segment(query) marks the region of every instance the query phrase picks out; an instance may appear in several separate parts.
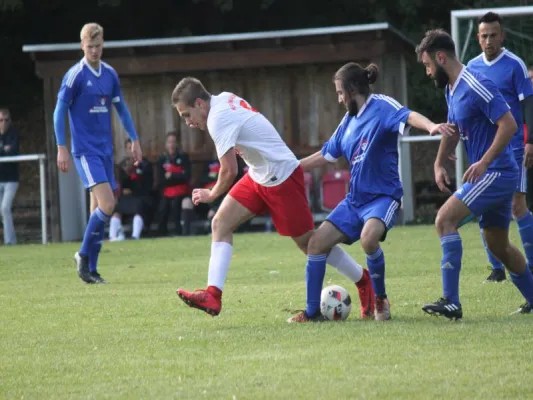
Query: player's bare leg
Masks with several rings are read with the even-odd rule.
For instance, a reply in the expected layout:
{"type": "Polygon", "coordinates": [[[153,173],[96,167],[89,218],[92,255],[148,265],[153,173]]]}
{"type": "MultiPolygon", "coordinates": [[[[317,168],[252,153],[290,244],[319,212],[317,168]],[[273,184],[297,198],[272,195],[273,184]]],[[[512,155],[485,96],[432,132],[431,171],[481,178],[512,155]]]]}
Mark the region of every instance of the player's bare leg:
{"type": "Polygon", "coordinates": [[[382,220],[375,218],[370,218],[365,224],[361,233],[361,244],[364,251],[367,256],[368,269],[375,268],[383,271],[371,276],[374,287],[373,288],[376,295],[375,300],[375,320],[380,321],[391,320],[390,304],[385,291],[384,275],[385,271],[385,260],[380,245],[380,241],[386,232],[386,227],[382,220]]]}
{"type": "Polygon", "coordinates": [[[74,256],[77,268],[78,275],[85,283],[106,283],[106,281],[101,277],[97,271],[96,261],[101,248],[104,235],[105,225],[115,206],[115,200],[113,192],[109,183],[104,183],[98,184],[91,188],[91,203],[90,207],[94,210],[91,214],[84,236],[80,251],[76,252],[74,256]]]}
{"type": "Polygon", "coordinates": [[[525,258],[521,253],[509,240],[508,229],[490,227],[483,230],[486,242],[489,249],[504,265],[509,272],[512,281],[524,297],[527,302],[519,308],[518,313],[529,313],[533,312],[533,277],[530,270],[527,267],[525,258]]]}
{"type": "MultiPolygon", "coordinates": [[[[338,245],[346,240],[345,235],[329,222],[325,221],[316,231],[309,235],[309,232],[297,238],[293,238],[300,249],[310,255],[327,254],[326,263],[333,266],[342,274],[355,283],[358,289],[361,305],[361,317],[364,319],[373,317],[374,303],[374,295],[369,276],[368,271],[363,269],[355,260],[338,245]]],[[[289,322],[306,322],[310,320],[306,314],[303,312],[289,319],[289,322]]]]}
{"type": "Polygon", "coordinates": [[[224,285],[230,264],[232,255],[233,233],[239,226],[255,215],[228,194],[224,199],[219,209],[213,218],[212,223],[212,236],[211,255],[209,264],[208,281],[208,287],[204,290],[198,290],[190,292],[180,288],[177,291],[178,296],[187,304],[192,307],[200,309],[211,315],[215,316],[220,313],[222,306],[221,299],[224,285]]]}

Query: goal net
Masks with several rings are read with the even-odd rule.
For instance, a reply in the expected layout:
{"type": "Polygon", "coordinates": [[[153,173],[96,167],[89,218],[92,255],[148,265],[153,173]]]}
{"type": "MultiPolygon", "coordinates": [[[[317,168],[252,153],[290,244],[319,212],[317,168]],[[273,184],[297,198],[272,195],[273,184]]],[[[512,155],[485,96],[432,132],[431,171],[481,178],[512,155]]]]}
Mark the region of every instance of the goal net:
{"type": "Polygon", "coordinates": [[[488,11],[492,11],[501,15],[503,19],[503,27],[505,35],[504,46],[511,51],[519,56],[529,65],[533,63],[533,6],[523,6],[519,7],[512,7],[485,9],[477,9],[452,11],[452,35],[456,44],[459,57],[464,64],[481,53],[477,37],[477,19],[488,11]]]}

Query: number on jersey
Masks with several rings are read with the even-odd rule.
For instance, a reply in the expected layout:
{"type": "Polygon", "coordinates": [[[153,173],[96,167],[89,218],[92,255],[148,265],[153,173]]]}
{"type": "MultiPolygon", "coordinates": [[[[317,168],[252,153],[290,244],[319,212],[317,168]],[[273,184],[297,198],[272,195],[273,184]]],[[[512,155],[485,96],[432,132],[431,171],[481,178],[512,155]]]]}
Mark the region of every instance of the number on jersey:
{"type": "MultiPolygon", "coordinates": [[[[258,110],[253,107],[250,106],[245,100],[241,99],[238,105],[243,108],[253,112],[258,112],[258,110]]],[[[237,95],[232,95],[229,100],[230,107],[232,110],[236,110],[235,102],[236,96],[237,95]]]]}

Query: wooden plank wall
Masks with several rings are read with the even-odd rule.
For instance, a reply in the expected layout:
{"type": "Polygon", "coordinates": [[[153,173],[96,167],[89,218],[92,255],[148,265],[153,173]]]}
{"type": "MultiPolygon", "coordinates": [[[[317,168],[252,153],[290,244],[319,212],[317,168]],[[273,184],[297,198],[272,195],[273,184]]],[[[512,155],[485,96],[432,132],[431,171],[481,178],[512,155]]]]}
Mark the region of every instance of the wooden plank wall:
{"type": "MultiPolygon", "coordinates": [[[[265,68],[234,71],[219,71],[195,74],[212,94],[228,90],[244,98],[270,120],[294,152],[303,156],[319,146],[332,134],[345,112],[344,108],[337,103],[332,77],[339,65],[324,64],[284,68],[265,68]]],[[[127,77],[122,78],[123,92],[135,123],[146,155],[153,160],[163,150],[166,132],[176,131],[179,136],[181,147],[195,159],[203,159],[215,156],[214,149],[208,134],[187,127],[172,108],[170,100],[173,88],[185,74],[155,76],[127,77]]],[[[115,134],[116,159],[121,159],[124,155],[123,144],[127,136],[114,112],[113,122],[115,134]]]]}

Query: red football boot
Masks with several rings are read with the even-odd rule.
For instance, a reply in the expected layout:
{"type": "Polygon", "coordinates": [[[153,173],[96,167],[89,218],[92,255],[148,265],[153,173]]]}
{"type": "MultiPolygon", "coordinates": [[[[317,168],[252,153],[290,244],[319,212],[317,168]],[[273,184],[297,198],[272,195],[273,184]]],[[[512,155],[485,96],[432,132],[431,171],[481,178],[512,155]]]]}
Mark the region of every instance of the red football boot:
{"type": "Polygon", "coordinates": [[[363,275],[360,281],[355,284],[357,288],[359,293],[360,303],[360,311],[362,319],[374,319],[374,313],[375,305],[374,303],[375,297],[369,273],[367,269],[363,269],[363,275]]]}
{"type": "Polygon", "coordinates": [[[177,289],[177,294],[185,303],[191,307],[199,309],[213,316],[217,316],[221,312],[222,304],[221,300],[222,292],[217,288],[213,286],[210,286],[205,289],[201,289],[191,292],[181,289],[177,289]]]}

